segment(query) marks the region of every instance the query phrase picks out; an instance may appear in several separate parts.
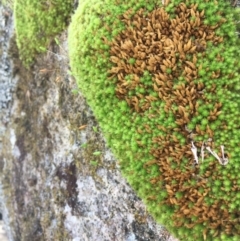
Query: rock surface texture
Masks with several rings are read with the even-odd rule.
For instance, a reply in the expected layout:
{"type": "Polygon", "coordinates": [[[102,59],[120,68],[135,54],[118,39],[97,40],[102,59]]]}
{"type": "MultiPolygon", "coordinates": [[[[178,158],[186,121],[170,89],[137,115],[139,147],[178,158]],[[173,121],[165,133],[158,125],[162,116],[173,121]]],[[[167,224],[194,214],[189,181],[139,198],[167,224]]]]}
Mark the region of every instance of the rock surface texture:
{"type": "Polygon", "coordinates": [[[24,68],[19,58],[14,35],[12,11],[0,5],[0,141],[0,207],[9,241],[26,241],[55,240],[94,241],[156,241],[173,240],[164,228],[156,224],[146,211],[144,204],[138,198],[121,175],[117,161],[106,146],[105,141],[91,111],[80,93],[75,94],[75,81],[69,74],[67,40],[67,31],[57,38],[61,44],[57,45],[53,43],[49,46],[47,54],[38,57],[30,70],[24,68]]]}

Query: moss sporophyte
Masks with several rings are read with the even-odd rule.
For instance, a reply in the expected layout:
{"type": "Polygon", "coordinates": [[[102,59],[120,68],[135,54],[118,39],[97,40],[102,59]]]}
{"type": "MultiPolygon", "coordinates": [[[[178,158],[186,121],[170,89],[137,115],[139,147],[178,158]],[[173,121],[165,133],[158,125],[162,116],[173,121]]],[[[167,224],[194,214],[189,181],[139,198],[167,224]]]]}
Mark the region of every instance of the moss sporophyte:
{"type": "Polygon", "coordinates": [[[79,87],[85,95],[95,114],[110,146],[120,161],[123,174],[146,204],[151,214],[181,240],[223,240],[240,240],[240,197],[239,193],[240,139],[239,57],[238,38],[235,34],[236,30],[235,20],[231,14],[235,11],[227,1],[188,0],[184,3],[180,1],[162,1],[166,4],[161,5],[160,1],[90,0],[82,2],[72,19],[69,31],[69,47],[71,68],[79,87]]]}

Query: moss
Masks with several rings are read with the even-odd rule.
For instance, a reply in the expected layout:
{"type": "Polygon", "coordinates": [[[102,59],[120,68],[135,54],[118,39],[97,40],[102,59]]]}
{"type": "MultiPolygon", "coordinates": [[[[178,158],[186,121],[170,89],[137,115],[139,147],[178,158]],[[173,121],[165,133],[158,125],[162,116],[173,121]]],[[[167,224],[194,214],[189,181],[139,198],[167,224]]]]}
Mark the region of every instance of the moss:
{"type": "Polygon", "coordinates": [[[240,237],[239,222],[239,195],[238,175],[240,138],[239,125],[239,53],[235,22],[230,5],[223,1],[175,1],[164,6],[159,5],[159,1],[92,0],[82,2],[72,20],[69,30],[69,48],[71,68],[80,89],[84,93],[98,120],[108,142],[120,162],[123,174],[147,205],[149,210],[159,223],[164,223],[180,240],[231,240],[240,237]]]}
{"type": "Polygon", "coordinates": [[[2,2],[3,6],[4,6],[8,7],[12,9],[13,7],[14,1],[12,0],[3,0],[2,2]]]}
{"type": "Polygon", "coordinates": [[[45,52],[50,42],[52,37],[59,33],[66,28],[71,13],[73,8],[73,0],[58,1],[47,1],[43,0],[39,1],[30,1],[16,0],[14,3],[14,18],[15,26],[17,37],[17,43],[19,50],[21,58],[26,66],[32,63],[36,54],[39,53],[45,52]]]}

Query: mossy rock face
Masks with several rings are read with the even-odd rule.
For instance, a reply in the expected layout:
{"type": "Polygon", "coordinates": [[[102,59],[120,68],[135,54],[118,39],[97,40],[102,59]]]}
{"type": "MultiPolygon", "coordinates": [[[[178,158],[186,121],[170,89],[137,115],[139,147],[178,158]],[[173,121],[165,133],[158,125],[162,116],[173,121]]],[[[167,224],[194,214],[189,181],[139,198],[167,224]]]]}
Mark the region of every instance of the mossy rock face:
{"type": "Polygon", "coordinates": [[[51,38],[65,29],[70,18],[71,13],[73,9],[73,0],[48,0],[50,1],[42,0],[15,0],[14,3],[14,16],[15,26],[17,38],[17,43],[19,50],[21,58],[26,65],[32,64],[34,58],[37,53],[45,52],[47,47],[50,42],[51,38]]]}
{"type": "Polygon", "coordinates": [[[230,5],[223,1],[170,1],[165,1],[165,5],[159,5],[160,1],[88,0],[82,2],[73,17],[69,30],[69,46],[71,67],[80,89],[84,93],[98,120],[109,145],[119,159],[123,174],[147,205],[148,209],[157,221],[165,225],[181,240],[230,240],[240,240],[240,178],[239,174],[240,160],[240,118],[239,49],[235,23],[230,5]]]}

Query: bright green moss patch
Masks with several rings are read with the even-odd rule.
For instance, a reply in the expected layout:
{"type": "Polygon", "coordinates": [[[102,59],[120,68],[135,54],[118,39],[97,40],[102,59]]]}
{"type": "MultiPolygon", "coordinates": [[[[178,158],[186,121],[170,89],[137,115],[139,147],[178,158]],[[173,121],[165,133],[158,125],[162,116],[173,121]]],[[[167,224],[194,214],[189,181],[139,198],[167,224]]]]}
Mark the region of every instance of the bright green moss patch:
{"type": "Polygon", "coordinates": [[[14,18],[17,37],[17,43],[19,50],[21,58],[26,65],[28,65],[32,62],[34,58],[36,53],[45,52],[48,45],[52,37],[62,31],[67,25],[71,12],[73,8],[73,0],[52,0],[48,1],[44,0],[16,0],[14,3],[14,18]]]}
{"type": "Polygon", "coordinates": [[[84,93],[96,116],[104,133],[108,143],[120,161],[122,170],[128,181],[142,198],[157,221],[165,225],[181,240],[215,240],[227,241],[240,240],[240,198],[238,194],[240,190],[239,174],[240,160],[240,115],[239,52],[235,21],[232,14],[234,10],[224,1],[175,1],[165,6],[158,5],[160,1],[91,0],[82,2],[72,20],[69,31],[69,46],[71,67],[80,89],[84,93]]]}
{"type": "Polygon", "coordinates": [[[4,6],[8,6],[6,7],[12,8],[13,6],[13,4],[14,0],[2,0],[3,7],[4,6]]]}

